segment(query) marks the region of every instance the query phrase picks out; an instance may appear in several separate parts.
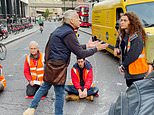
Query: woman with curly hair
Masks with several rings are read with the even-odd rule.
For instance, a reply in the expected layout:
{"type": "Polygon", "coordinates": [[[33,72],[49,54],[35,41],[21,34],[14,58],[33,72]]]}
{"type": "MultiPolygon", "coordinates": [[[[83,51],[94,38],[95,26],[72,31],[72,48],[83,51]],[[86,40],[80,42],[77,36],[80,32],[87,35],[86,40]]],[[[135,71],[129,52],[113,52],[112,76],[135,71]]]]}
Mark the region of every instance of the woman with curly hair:
{"type": "Polygon", "coordinates": [[[120,20],[120,25],[119,30],[120,34],[115,46],[114,53],[116,55],[121,54],[121,62],[119,68],[119,72],[125,76],[127,86],[130,87],[133,83],[135,81],[144,79],[145,76],[148,70],[148,66],[146,62],[145,52],[144,48],[144,44],[146,36],[146,34],[138,17],[135,13],[131,12],[126,12],[128,13],[124,13],[120,20]]]}

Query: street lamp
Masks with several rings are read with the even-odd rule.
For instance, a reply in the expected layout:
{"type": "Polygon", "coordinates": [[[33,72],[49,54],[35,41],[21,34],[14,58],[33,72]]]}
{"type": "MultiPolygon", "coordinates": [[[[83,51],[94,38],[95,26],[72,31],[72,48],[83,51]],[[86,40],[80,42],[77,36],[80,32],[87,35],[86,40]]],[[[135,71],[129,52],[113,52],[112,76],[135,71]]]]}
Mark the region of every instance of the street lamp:
{"type": "Polygon", "coordinates": [[[65,11],[66,10],[65,5],[65,0],[60,0],[63,2],[64,6],[63,10],[65,11]]]}
{"type": "Polygon", "coordinates": [[[5,1],[5,13],[6,17],[4,18],[7,18],[7,7],[6,0],[5,1]]]}
{"type": "Polygon", "coordinates": [[[72,1],[72,10],[73,8],[73,0],[72,1]]]}

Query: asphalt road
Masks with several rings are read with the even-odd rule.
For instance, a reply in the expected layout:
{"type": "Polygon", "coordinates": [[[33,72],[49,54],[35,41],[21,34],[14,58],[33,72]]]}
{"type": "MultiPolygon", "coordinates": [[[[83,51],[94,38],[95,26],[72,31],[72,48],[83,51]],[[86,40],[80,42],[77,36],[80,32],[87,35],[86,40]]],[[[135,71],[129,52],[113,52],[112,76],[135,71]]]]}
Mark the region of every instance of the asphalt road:
{"type": "MultiPolygon", "coordinates": [[[[0,94],[0,115],[22,115],[23,111],[28,107],[31,101],[31,99],[25,99],[25,93],[27,82],[23,74],[23,69],[25,57],[25,55],[29,53],[28,45],[30,41],[34,40],[38,42],[41,51],[44,52],[44,48],[50,34],[59,24],[58,22],[47,22],[46,24],[45,22],[45,27],[43,33],[41,34],[39,30],[34,33],[19,40],[11,43],[7,45],[7,49],[8,51],[6,60],[0,62],[3,66],[3,70],[7,81],[7,88],[1,93],[0,94]]],[[[65,102],[64,109],[64,115],[107,115],[110,105],[116,100],[118,96],[121,91],[125,91],[126,87],[124,78],[119,74],[117,68],[118,64],[118,60],[108,53],[104,51],[100,52],[98,52],[92,56],[88,58],[87,59],[92,63],[94,71],[94,81],[95,85],[99,88],[99,97],[94,98],[94,102],[89,102],[86,100],[84,100],[76,102],[65,102]]],[[[37,115],[54,115],[54,95],[53,88],[51,88],[46,99],[41,101],[37,109],[36,114],[37,115]]],[[[88,43],[87,42],[91,36],[85,33],[81,32],[79,32],[80,35],[79,40],[81,44],[86,43],[88,43]]],[[[76,60],[76,57],[72,53],[71,61],[70,65],[68,69],[67,83],[71,80],[70,77],[70,69],[76,60]]]]}

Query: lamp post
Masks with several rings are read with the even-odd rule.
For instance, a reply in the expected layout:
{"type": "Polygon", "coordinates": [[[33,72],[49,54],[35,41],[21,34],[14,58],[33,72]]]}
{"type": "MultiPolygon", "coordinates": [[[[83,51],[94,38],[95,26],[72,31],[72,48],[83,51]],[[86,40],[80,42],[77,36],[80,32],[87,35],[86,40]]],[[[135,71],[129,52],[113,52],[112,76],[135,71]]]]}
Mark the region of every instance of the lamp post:
{"type": "Polygon", "coordinates": [[[5,1],[5,15],[6,17],[4,18],[7,18],[7,7],[6,0],[5,1]]]}
{"type": "Polygon", "coordinates": [[[65,11],[66,10],[65,5],[65,0],[60,0],[63,2],[64,6],[63,10],[65,11]]]}
{"type": "Polygon", "coordinates": [[[72,10],[73,8],[73,0],[72,1],[72,10]]]}
{"type": "Polygon", "coordinates": [[[64,1],[64,11],[66,11],[65,2],[65,0],[64,1]]]}

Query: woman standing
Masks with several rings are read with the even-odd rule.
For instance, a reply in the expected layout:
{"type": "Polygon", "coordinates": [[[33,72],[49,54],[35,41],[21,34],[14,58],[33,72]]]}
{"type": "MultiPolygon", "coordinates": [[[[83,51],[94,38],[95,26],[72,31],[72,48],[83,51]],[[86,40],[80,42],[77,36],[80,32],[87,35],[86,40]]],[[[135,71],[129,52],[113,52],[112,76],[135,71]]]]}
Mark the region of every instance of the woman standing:
{"type": "Polygon", "coordinates": [[[114,54],[116,55],[121,54],[121,62],[119,68],[120,73],[124,75],[125,77],[127,86],[130,87],[134,81],[140,80],[144,78],[148,70],[148,66],[146,62],[145,50],[144,49],[144,44],[146,36],[146,34],[139,19],[136,14],[135,14],[132,12],[126,12],[128,13],[124,13],[120,20],[120,27],[119,29],[120,33],[119,38],[116,43],[116,46],[114,50],[114,54]]]}

